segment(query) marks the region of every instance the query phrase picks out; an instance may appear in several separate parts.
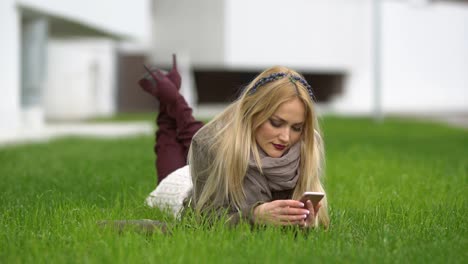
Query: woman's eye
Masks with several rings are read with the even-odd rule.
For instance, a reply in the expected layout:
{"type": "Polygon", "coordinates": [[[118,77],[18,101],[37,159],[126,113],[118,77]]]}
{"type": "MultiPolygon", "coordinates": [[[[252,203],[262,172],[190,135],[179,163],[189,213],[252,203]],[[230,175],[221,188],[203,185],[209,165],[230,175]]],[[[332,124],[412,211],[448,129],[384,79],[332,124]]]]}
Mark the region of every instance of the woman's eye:
{"type": "Polygon", "coordinates": [[[301,132],[302,130],[302,126],[293,126],[292,129],[297,132],[301,132]]]}
{"type": "Polygon", "coordinates": [[[269,120],[271,125],[274,127],[280,127],[281,125],[281,123],[275,120],[271,119],[269,120]]]}

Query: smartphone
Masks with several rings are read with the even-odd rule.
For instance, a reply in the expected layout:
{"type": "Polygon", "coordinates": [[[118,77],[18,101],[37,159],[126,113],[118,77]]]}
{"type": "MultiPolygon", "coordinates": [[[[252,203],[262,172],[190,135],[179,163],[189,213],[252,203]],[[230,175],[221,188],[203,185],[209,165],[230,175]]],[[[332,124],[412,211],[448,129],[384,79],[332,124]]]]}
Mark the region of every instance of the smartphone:
{"type": "Polygon", "coordinates": [[[305,204],[307,200],[310,200],[312,203],[314,207],[322,200],[325,195],[325,193],[321,192],[304,192],[304,193],[301,198],[300,201],[304,203],[305,204]]]}

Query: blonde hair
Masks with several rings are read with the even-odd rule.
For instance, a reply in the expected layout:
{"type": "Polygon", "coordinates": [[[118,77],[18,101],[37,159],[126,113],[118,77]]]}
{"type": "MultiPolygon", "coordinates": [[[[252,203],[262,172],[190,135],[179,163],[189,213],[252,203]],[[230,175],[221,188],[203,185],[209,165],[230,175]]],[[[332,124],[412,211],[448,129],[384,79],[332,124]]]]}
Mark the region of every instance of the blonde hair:
{"type": "MultiPolygon", "coordinates": [[[[296,72],[283,66],[276,66],[266,70],[260,74],[248,85],[239,98],[200,130],[199,133],[210,135],[199,143],[204,144],[210,154],[210,166],[204,172],[208,175],[204,181],[202,189],[196,187],[200,183],[194,182],[194,192],[192,200],[196,212],[204,212],[217,209],[223,206],[231,206],[239,209],[245,202],[245,194],[243,188],[243,183],[248,167],[251,152],[257,164],[261,168],[258,148],[255,138],[255,131],[272,116],[281,104],[298,97],[305,106],[306,114],[301,140],[301,148],[300,175],[296,186],[294,190],[292,199],[298,200],[305,191],[325,192],[321,181],[324,163],[324,152],[323,143],[314,106],[307,89],[299,82],[293,82],[287,77],[272,81],[258,87],[255,92],[249,92],[257,81],[271,74],[280,72],[303,77],[296,72]]],[[[322,205],[318,215],[318,221],[327,228],[329,224],[329,220],[326,196],[322,201],[322,205]]],[[[188,157],[192,168],[192,175],[198,173],[196,166],[192,166],[196,153],[192,153],[192,147],[188,157]]]]}

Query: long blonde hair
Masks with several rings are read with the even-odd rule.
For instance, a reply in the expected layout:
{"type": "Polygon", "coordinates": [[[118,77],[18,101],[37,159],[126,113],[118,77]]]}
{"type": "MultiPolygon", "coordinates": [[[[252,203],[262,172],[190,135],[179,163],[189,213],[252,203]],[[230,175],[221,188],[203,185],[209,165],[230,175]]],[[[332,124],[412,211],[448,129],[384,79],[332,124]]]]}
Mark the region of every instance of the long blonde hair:
{"type": "MultiPolygon", "coordinates": [[[[254,93],[249,92],[257,81],[274,73],[280,72],[296,76],[302,76],[296,72],[283,66],[276,66],[266,70],[257,76],[244,90],[240,97],[201,129],[198,133],[207,134],[206,141],[200,143],[205,144],[210,155],[210,167],[204,172],[208,175],[203,183],[202,189],[196,187],[198,183],[194,181],[194,192],[192,200],[196,212],[203,212],[217,209],[222,206],[228,206],[239,208],[245,203],[245,194],[243,188],[243,183],[248,167],[249,158],[252,152],[257,165],[261,168],[258,148],[255,138],[255,131],[272,116],[281,104],[298,97],[304,104],[306,111],[305,122],[301,138],[301,150],[300,175],[292,198],[298,200],[305,191],[325,192],[321,181],[324,164],[324,150],[323,143],[314,106],[307,89],[299,82],[294,83],[287,77],[270,82],[260,86],[254,93]]],[[[321,224],[328,228],[329,220],[326,196],[322,201],[322,205],[317,218],[321,224]]],[[[189,151],[189,164],[193,163],[196,153],[189,151]]],[[[200,172],[192,170],[192,175],[200,172]]]]}

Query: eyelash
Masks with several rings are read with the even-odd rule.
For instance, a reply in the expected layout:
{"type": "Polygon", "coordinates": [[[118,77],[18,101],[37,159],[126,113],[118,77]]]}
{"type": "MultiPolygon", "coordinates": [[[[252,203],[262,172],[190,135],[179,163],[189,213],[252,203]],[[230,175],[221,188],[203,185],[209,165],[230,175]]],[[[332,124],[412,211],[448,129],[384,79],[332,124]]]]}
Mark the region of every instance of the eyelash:
{"type": "Polygon", "coordinates": [[[302,127],[293,127],[293,130],[296,132],[301,132],[302,131],[302,127]]]}
{"type": "MultiPolygon", "coordinates": [[[[277,127],[277,128],[281,127],[281,123],[276,121],[277,120],[274,120],[270,119],[270,121],[269,119],[270,123],[273,127],[277,127]]],[[[302,130],[302,126],[300,127],[292,127],[292,129],[296,132],[301,132],[302,130]]]]}
{"type": "Polygon", "coordinates": [[[281,125],[281,123],[271,119],[269,120],[271,125],[274,127],[280,127],[281,125]]]}

